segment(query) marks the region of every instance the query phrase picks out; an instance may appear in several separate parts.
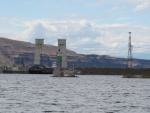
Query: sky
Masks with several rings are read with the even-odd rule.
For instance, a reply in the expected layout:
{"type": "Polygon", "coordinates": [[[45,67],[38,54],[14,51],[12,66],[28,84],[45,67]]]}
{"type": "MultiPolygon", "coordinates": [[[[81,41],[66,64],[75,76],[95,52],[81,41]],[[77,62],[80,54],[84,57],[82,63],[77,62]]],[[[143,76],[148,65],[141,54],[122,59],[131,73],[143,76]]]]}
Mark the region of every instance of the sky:
{"type": "Polygon", "coordinates": [[[67,49],[74,51],[78,53],[87,54],[109,55],[116,57],[127,58],[128,54],[128,46],[129,32],[131,32],[132,44],[133,48],[132,52],[133,54],[133,58],[146,59],[150,59],[150,0],[0,0],[0,37],[5,37],[11,39],[30,42],[35,44],[35,39],[44,39],[44,44],[57,45],[57,39],[67,39],[67,49]]]}

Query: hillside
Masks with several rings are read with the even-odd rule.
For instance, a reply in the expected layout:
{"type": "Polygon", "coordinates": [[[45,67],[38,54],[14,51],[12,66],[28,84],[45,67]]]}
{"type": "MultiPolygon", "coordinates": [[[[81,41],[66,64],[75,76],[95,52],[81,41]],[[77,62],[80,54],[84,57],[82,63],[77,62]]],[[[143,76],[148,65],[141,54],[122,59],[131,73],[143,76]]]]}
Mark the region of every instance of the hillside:
{"type": "MultiPolygon", "coordinates": [[[[29,66],[29,67],[33,65],[34,53],[34,45],[33,43],[20,41],[12,40],[6,38],[0,37],[0,65],[8,65],[10,66],[14,64],[16,65],[20,65],[23,59],[25,65],[29,66]]],[[[126,68],[127,66],[127,59],[123,58],[119,58],[103,55],[90,55],[78,54],[75,52],[68,50],[67,51],[67,57],[68,67],[73,67],[71,66],[75,65],[75,67],[94,67],[113,68],[126,68]]],[[[52,45],[44,45],[43,49],[42,50],[42,61],[41,59],[42,64],[48,67],[50,67],[51,66],[53,61],[56,59],[56,55],[57,47],[52,45]]],[[[135,67],[142,68],[149,68],[150,66],[150,60],[134,59],[134,63],[135,67]]]]}
{"type": "MultiPolygon", "coordinates": [[[[14,63],[19,65],[19,62],[20,64],[23,59],[24,61],[27,65],[31,65],[33,64],[34,52],[34,47],[35,45],[33,43],[20,41],[13,40],[1,37],[0,38],[0,65],[6,65],[4,64],[10,65],[14,64],[14,63]]],[[[49,60],[48,56],[54,56],[56,55],[56,51],[58,50],[56,46],[50,45],[44,45],[43,49],[42,50],[43,57],[45,58],[45,57],[49,60]]],[[[67,55],[70,56],[75,56],[78,54],[74,52],[73,51],[67,50],[67,55]]]]}

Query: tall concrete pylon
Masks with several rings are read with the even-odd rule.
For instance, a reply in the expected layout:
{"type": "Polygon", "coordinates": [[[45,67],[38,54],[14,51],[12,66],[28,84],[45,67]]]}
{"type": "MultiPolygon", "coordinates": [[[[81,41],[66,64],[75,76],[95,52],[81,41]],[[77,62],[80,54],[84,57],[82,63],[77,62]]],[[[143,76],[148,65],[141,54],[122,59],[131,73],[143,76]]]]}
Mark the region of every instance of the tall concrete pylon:
{"type": "Polygon", "coordinates": [[[44,43],[44,39],[35,39],[35,48],[34,61],[34,65],[40,65],[41,64],[41,60],[42,48],[44,43]]]}
{"type": "Polygon", "coordinates": [[[61,67],[62,69],[66,69],[67,67],[67,58],[66,45],[66,39],[58,39],[58,48],[60,52],[62,55],[62,60],[61,67]]]}

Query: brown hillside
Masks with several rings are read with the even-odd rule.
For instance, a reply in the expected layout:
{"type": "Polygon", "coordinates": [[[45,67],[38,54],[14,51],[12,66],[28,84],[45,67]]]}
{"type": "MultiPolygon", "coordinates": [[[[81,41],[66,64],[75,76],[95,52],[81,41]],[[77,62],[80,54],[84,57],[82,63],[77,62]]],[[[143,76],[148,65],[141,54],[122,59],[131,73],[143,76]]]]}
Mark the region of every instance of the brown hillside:
{"type": "MultiPolygon", "coordinates": [[[[35,45],[33,43],[20,41],[13,40],[2,37],[0,37],[0,63],[3,64],[7,62],[8,63],[12,64],[14,58],[17,57],[18,57],[19,54],[26,53],[34,53],[34,47],[35,45]]],[[[42,54],[51,55],[55,55],[57,50],[57,47],[52,45],[44,45],[44,46],[42,50],[42,54]]],[[[67,55],[70,56],[75,56],[78,54],[72,51],[68,50],[67,50],[67,55]]]]}

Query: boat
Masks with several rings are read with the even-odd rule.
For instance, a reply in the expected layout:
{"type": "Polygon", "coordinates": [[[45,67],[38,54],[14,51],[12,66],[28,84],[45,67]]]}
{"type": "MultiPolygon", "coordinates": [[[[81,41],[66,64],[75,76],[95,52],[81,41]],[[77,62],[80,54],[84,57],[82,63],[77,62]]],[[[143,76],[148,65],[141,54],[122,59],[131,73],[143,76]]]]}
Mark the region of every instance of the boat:
{"type": "Polygon", "coordinates": [[[53,68],[46,68],[45,66],[41,65],[35,65],[30,68],[29,69],[29,74],[52,74],[53,72],[53,68]]]}

